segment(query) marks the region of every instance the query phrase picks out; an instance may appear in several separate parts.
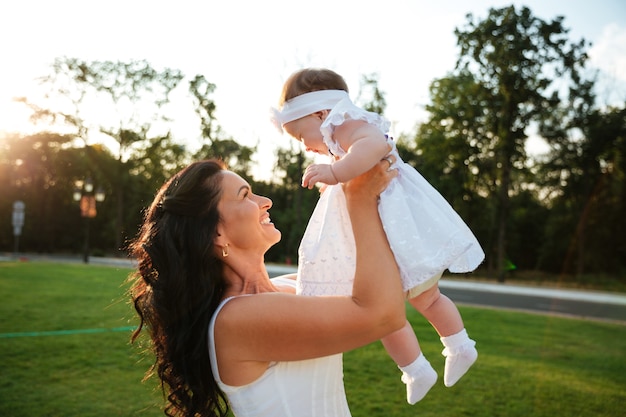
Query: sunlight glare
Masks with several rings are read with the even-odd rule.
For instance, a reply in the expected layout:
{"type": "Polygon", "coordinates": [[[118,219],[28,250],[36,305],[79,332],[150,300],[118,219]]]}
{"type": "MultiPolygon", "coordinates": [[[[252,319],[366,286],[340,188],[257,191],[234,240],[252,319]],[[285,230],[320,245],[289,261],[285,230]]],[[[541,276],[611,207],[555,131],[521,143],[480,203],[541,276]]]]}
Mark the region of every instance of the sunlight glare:
{"type": "Polygon", "coordinates": [[[27,134],[35,132],[35,126],[29,121],[30,111],[25,104],[16,102],[10,97],[0,96],[0,133],[20,133],[27,134]]]}

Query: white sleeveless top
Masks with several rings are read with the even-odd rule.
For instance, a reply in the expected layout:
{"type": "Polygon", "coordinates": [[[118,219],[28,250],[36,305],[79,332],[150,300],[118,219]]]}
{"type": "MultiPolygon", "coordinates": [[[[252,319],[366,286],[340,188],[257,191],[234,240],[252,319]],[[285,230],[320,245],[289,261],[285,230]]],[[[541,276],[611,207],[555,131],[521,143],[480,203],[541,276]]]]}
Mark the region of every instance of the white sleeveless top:
{"type": "MultiPolygon", "coordinates": [[[[260,378],[244,386],[227,386],[220,378],[217,364],[214,337],[214,327],[217,316],[225,304],[234,297],[223,300],[216,310],[210,322],[208,343],[212,372],[219,387],[227,396],[231,409],[236,417],[351,417],[348,406],[343,383],[342,354],[308,360],[272,363],[260,378]]],[[[295,286],[293,280],[273,280],[274,284],[295,286]]]]}

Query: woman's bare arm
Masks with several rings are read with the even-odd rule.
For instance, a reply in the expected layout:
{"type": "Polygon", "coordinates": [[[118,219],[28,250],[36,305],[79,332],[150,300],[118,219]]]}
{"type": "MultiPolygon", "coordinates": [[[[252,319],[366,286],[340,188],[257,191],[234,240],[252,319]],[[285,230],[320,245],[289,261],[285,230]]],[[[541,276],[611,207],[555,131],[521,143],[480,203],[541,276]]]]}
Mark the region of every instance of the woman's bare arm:
{"type": "Polygon", "coordinates": [[[383,336],[402,327],[405,322],[404,298],[401,286],[399,273],[381,224],[377,209],[377,196],[396,173],[387,171],[388,163],[384,160],[368,173],[349,182],[344,188],[356,240],[357,264],[352,297],[308,297],[277,293],[268,293],[236,298],[228,303],[218,317],[216,327],[216,342],[219,356],[238,363],[253,361],[261,362],[308,359],[343,352],[377,340],[383,336]]]}

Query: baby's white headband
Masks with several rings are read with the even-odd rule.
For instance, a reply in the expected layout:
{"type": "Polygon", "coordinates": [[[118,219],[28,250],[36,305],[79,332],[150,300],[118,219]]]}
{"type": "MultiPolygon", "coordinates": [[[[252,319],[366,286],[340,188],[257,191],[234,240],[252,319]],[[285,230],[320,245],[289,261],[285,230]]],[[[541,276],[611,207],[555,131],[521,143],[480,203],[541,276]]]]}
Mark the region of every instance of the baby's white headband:
{"type": "Polygon", "coordinates": [[[283,125],[290,122],[321,110],[331,109],[340,101],[349,97],[348,92],[341,90],[320,90],[297,96],[285,102],[281,110],[275,108],[271,108],[271,121],[282,134],[283,125]]]}

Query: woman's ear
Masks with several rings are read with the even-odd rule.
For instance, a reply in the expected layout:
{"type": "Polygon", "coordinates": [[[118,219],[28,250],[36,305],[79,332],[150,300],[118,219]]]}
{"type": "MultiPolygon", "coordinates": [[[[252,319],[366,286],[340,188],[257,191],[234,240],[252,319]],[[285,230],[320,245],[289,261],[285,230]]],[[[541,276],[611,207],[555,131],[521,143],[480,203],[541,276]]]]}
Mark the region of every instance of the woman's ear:
{"type": "Polygon", "coordinates": [[[213,242],[215,246],[223,246],[225,243],[223,235],[221,228],[221,224],[220,226],[219,222],[216,228],[216,235],[213,242]]]}
{"type": "Polygon", "coordinates": [[[228,247],[229,245],[225,237],[222,232],[219,223],[216,231],[216,235],[213,242],[214,247],[215,251],[215,256],[224,258],[228,256],[228,247]]]}

